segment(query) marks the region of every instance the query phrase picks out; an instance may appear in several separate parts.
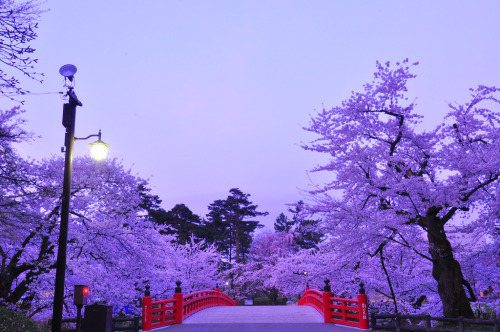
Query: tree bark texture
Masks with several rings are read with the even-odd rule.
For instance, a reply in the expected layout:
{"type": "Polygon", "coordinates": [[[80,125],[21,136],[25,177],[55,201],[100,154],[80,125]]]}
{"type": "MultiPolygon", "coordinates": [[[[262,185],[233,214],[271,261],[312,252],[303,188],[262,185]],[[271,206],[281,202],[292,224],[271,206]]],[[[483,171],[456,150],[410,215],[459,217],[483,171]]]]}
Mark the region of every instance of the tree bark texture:
{"type": "Polygon", "coordinates": [[[433,213],[432,215],[427,215],[426,219],[427,233],[429,244],[429,252],[431,256],[433,265],[432,275],[438,284],[438,293],[441,299],[443,306],[443,313],[445,317],[451,318],[455,318],[460,316],[468,318],[474,318],[470,303],[463,286],[465,282],[459,262],[454,258],[451,245],[446,236],[442,220],[433,213]]]}

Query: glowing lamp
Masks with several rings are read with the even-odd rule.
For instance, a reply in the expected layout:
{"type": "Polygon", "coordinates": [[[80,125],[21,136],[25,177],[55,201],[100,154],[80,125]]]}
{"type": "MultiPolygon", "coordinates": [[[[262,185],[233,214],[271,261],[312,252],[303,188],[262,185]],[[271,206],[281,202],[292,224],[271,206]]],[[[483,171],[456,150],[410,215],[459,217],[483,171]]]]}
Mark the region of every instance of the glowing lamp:
{"type": "Polygon", "coordinates": [[[89,287],[86,285],[75,285],[74,288],[74,304],[78,306],[80,306],[87,305],[88,299],[89,287]]]}
{"type": "Polygon", "coordinates": [[[101,161],[106,158],[108,151],[109,145],[102,141],[103,140],[99,140],[95,142],[90,144],[91,150],[91,156],[94,160],[99,161],[101,161]]]}

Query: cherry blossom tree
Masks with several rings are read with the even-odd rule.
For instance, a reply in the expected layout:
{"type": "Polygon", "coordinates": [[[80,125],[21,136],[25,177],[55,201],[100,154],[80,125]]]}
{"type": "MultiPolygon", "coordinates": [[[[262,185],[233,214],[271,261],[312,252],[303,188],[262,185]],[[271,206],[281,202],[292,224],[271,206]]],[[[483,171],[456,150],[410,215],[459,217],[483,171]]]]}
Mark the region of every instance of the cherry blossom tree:
{"type": "MultiPolygon", "coordinates": [[[[74,163],[71,210],[71,220],[68,237],[68,253],[66,289],[66,313],[71,314],[74,309],[70,301],[74,284],[89,284],[94,300],[105,301],[113,306],[134,303],[144,294],[145,286],[149,285],[156,296],[171,294],[177,280],[183,281],[185,289],[192,290],[198,287],[215,287],[218,257],[215,249],[202,243],[190,243],[181,246],[173,243],[174,236],[161,235],[161,228],[146,220],[144,211],[140,207],[141,199],[139,187],[146,184],[145,180],[133,175],[115,160],[97,163],[88,158],[75,158],[74,163]]],[[[19,274],[12,282],[7,300],[14,301],[24,296],[32,315],[45,316],[51,307],[51,296],[53,289],[55,258],[55,250],[63,166],[63,158],[55,158],[39,163],[30,170],[38,176],[35,184],[39,191],[32,190],[33,219],[27,231],[19,230],[19,224],[12,225],[20,241],[11,247],[12,256],[9,264],[15,268],[26,265],[27,271],[19,274]],[[14,261],[16,256],[30,257],[31,261],[20,259],[15,267],[14,261]],[[25,284],[22,294],[19,286],[25,284]],[[11,297],[18,292],[20,297],[11,297]]]]}
{"type": "Polygon", "coordinates": [[[25,202],[30,201],[31,192],[27,188],[32,185],[31,168],[32,164],[19,157],[14,148],[14,144],[29,140],[32,136],[22,128],[24,121],[19,117],[22,112],[18,106],[10,110],[4,111],[0,110],[0,237],[1,241],[0,252],[1,259],[0,272],[0,298],[15,304],[26,291],[26,285],[33,276],[43,269],[45,257],[43,253],[37,254],[32,252],[30,256],[22,255],[27,244],[21,240],[20,232],[28,235],[28,243],[39,230],[32,222],[33,218],[33,206],[25,202]],[[16,288],[11,292],[11,287],[19,274],[25,276],[25,282],[16,283],[16,288]],[[30,267],[36,267],[36,272],[29,273],[30,267]]]}
{"type": "MultiPolygon", "coordinates": [[[[90,287],[93,300],[106,302],[113,305],[134,304],[144,293],[146,285],[150,286],[153,294],[160,296],[171,293],[177,279],[184,283],[184,289],[213,288],[216,282],[219,256],[214,248],[202,242],[182,245],[173,243],[174,235],[162,235],[163,228],[146,219],[147,212],[141,207],[142,200],[141,189],[147,186],[147,181],[124,169],[122,164],[114,159],[98,163],[86,157],[74,159],[67,255],[66,300],[65,315],[75,314],[71,298],[74,284],[86,284],[90,287]]],[[[0,181],[2,185],[0,189],[0,300],[12,304],[19,304],[33,316],[42,318],[50,316],[54,288],[58,224],[59,225],[64,161],[61,156],[39,161],[26,161],[16,155],[13,144],[29,138],[29,134],[20,128],[19,112],[17,108],[0,114],[0,181]]]]}
{"type": "Polygon", "coordinates": [[[362,248],[359,253],[373,257],[385,255],[389,244],[396,244],[411,251],[432,266],[430,273],[435,281],[445,317],[473,316],[470,303],[476,297],[449,242],[445,226],[464,216],[466,224],[487,235],[492,234],[498,224],[500,161],[500,114],[498,110],[498,88],[481,86],[471,90],[471,98],[466,104],[450,104],[450,110],[442,124],[432,131],[423,131],[419,126],[422,116],[414,112],[416,104],[407,99],[407,81],[415,77],[411,72],[412,65],[406,60],[394,66],[378,63],[374,82],[364,85],[364,91],[354,93],[339,106],[323,110],[313,117],[307,130],[319,136],[316,140],[303,146],[307,150],[329,154],[330,160],[326,165],[316,167],[314,171],[332,172],[332,180],[310,192],[315,202],[308,207],[312,213],[320,214],[332,240],[350,248],[362,248]]]}
{"type": "Polygon", "coordinates": [[[31,57],[35,50],[29,44],[37,37],[36,30],[38,27],[38,21],[40,16],[43,11],[39,1],[30,0],[26,1],[0,0],[0,93],[8,97],[13,100],[11,93],[16,94],[24,94],[28,92],[19,86],[19,82],[15,75],[11,75],[10,70],[17,72],[36,80],[40,81],[41,74],[34,72],[34,64],[38,61],[31,57]]]}
{"type": "MultiPolygon", "coordinates": [[[[243,294],[251,294],[262,293],[270,298],[273,304],[276,304],[277,296],[286,294],[276,279],[278,276],[276,266],[283,258],[293,256],[296,252],[296,239],[292,233],[284,232],[274,232],[267,231],[256,236],[253,242],[250,250],[249,261],[244,264],[237,264],[230,270],[225,273],[227,278],[232,279],[232,283],[238,287],[243,294]]],[[[294,267],[299,271],[299,267],[294,267]]]]}

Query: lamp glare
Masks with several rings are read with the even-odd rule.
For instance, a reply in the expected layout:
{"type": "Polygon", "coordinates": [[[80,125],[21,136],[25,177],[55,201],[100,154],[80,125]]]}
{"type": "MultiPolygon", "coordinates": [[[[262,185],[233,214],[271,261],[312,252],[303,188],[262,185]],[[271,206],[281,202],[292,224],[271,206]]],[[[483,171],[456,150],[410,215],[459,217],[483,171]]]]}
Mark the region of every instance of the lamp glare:
{"type": "Polygon", "coordinates": [[[105,159],[107,155],[108,151],[109,145],[100,140],[90,144],[91,150],[91,156],[94,160],[99,161],[101,161],[105,159]]]}

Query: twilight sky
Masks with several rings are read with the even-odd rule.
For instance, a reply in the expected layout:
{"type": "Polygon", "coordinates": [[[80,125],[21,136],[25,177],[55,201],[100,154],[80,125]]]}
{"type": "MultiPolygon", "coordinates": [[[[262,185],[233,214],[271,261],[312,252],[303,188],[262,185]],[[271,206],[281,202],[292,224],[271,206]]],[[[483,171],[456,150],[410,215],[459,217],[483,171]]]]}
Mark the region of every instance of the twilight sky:
{"type": "MultiPolygon", "coordinates": [[[[57,70],[67,62],[77,66],[75,91],[84,106],[77,109],[76,136],[84,137],[102,130],[103,140],[110,144],[110,157],[118,158],[136,174],[149,179],[153,193],[159,195],[167,211],[177,203],[185,203],[194,213],[204,216],[211,201],[227,197],[229,189],[236,187],[247,193],[259,208],[271,214],[263,220],[270,227],[277,215],[288,208],[284,205],[306,198],[299,190],[329,177],[307,174],[314,166],[325,161],[325,157],[301,149],[300,144],[314,137],[300,129],[317,109],[337,105],[372,79],[376,60],[393,62],[409,58],[411,62],[418,61],[417,78],[409,84],[410,96],[417,98],[417,111],[425,116],[423,128],[433,128],[447,111],[447,103],[468,101],[468,88],[479,84],[500,86],[500,1],[421,0],[417,1],[255,0],[71,0],[48,0],[44,6],[49,9],[41,18],[36,42],[32,43],[39,61],[38,71],[45,73],[45,82],[41,84],[21,78],[24,87],[34,93],[63,92],[63,80],[57,70]]],[[[19,148],[23,155],[39,159],[59,153],[65,136],[61,123],[63,99],[56,93],[26,96],[24,108],[29,129],[42,137],[19,148]]],[[[75,142],[75,156],[85,155],[88,151],[86,142],[75,142]]],[[[15,105],[5,98],[0,98],[0,107],[5,108],[15,105]]]]}

